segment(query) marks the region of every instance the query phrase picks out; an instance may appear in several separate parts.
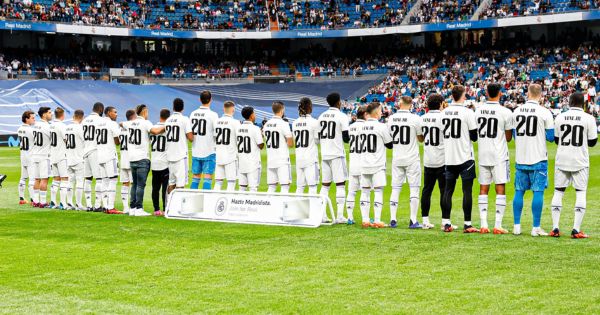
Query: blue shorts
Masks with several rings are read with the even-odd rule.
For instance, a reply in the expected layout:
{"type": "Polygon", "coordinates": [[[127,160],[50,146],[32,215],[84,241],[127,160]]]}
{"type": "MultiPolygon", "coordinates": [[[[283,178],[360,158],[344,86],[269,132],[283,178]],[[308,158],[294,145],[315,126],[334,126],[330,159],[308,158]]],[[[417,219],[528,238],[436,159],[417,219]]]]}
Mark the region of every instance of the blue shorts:
{"type": "Polygon", "coordinates": [[[203,158],[192,157],[192,174],[208,174],[213,175],[215,171],[216,163],[216,154],[212,154],[208,156],[203,158]]]}
{"type": "Polygon", "coordinates": [[[530,170],[516,169],[515,182],[515,189],[523,191],[530,190],[537,192],[543,191],[547,188],[548,184],[548,174],[547,170],[530,170]]]}

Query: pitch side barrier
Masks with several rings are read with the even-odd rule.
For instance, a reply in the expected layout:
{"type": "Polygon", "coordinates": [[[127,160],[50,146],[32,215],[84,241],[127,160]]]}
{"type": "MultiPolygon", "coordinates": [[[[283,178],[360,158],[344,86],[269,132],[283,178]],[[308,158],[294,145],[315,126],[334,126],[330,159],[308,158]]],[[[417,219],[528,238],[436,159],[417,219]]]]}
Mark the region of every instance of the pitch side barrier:
{"type": "Polygon", "coordinates": [[[329,225],[333,223],[321,223],[328,208],[331,218],[335,218],[331,202],[328,197],[317,194],[302,194],[232,191],[197,190],[187,189],[176,189],[169,195],[165,217],[169,219],[175,219],[209,221],[252,224],[287,226],[316,228],[322,225],[329,225]]]}
{"type": "Polygon", "coordinates": [[[367,28],[351,28],[335,30],[325,30],[315,29],[305,30],[263,31],[250,30],[246,31],[230,30],[216,31],[208,30],[204,31],[163,29],[159,30],[145,29],[132,29],[125,27],[113,27],[44,22],[14,21],[0,21],[0,30],[77,34],[103,36],[139,37],[146,38],[209,39],[285,39],[320,38],[335,38],[397,34],[405,34],[459,30],[480,29],[516,26],[599,20],[600,16],[600,10],[591,10],[554,14],[525,16],[494,19],[459,21],[436,23],[401,25],[394,26],[367,28]]]}

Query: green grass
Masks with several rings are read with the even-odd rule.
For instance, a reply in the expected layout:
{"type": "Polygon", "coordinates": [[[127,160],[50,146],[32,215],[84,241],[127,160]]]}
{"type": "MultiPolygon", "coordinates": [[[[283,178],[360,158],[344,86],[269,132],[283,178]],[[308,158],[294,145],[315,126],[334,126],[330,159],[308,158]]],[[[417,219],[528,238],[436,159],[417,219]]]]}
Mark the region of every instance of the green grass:
{"type": "MultiPolygon", "coordinates": [[[[404,223],[408,221],[408,188],[403,189],[399,214],[402,229],[363,230],[357,226],[336,226],[313,229],[182,221],[151,217],[144,218],[69,211],[43,210],[17,206],[17,183],[19,175],[18,151],[12,148],[0,148],[0,173],[7,173],[9,177],[0,192],[0,313],[352,313],[600,313],[600,307],[600,219],[597,213],[600,191],[600,178],[594,166],[600,164],[600,150],[592,148],[592,166],[588,197],[588,211],[582,228],[592,237],[587,240],[533,238],[527,235],[531,224],[530,193],[527,197],[523,220],[524,236],[466,235],[458,232],[446,234],[439,231],[440,211],[436,206],[439,196],[435,192],[431,218],[437,229],[426,231],[409,231],[404,223]]],[[[573,217],[574,191],[569,189],[565,198],[561,227],[566,233],[571,229],[573,217]]],[[[552,190],[546,192],[542,226],[549,230],[551,224],[549,206],[552,190]]],[[[508,204],[505,226],[512,227],[512,183],[508,190],[508,204]]],[[[462,212],[458,207],[462,193],[457,189],[453,222],[462,224],[462,212]]],[[[475,199],[473,222],[478,223],[478,213],[475,199]]],[[[151,209],[150,194],[146,193],[146,210],[151,209]]],[[[386,205],[383,216],[387,220],[389,213],[386,205]]],[[[551,144],[551,158],[556,154],[551,144]]],[[[354,216],[360,218],[358,208],[354,216]]]]}

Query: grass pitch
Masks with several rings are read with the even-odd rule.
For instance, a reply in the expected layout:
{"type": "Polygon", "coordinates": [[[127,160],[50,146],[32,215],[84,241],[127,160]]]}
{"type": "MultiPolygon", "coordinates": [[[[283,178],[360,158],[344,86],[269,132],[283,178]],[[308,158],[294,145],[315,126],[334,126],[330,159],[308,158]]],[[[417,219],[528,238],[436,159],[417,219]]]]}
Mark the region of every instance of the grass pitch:
{"type": "MultiPolygon", "coordinates": [[[[185,221],[151,217],[143,218],[70,211],[44,210],[18,205],[19,152],[14,148],[0,148],[0,172],[9,176],[0,192],[0,313],[361,313],[600,313],[600,217],[597,212],[600,199],[599,148],[592,149],[588,204],[583,230],[592,236],[586,240],[530,238],[531,215],[530,206],[531,194],[527,194],[523,216],[523,235],[466,235],[459,232],[444,234],[439,229],[441,212],[438,206],[439,194],[434,193],[430,218],[437,228],[426,231],[408,231],[408,187],[403,188],[398,216],[401,228],[396,229],[364,230],[357,226],[336,226],[313,229],[185,221]]],[[[565,197],[561,225],[563,232],[570,232],[573,218],[574,193],[571,187],[565,197]]],[[[454,201],[453,222],[462,226],[461,193],[458,186],[454,201]]],[[[551,226],[549,205],[553,193],[551,189],[546,192],[542,226],[548,230],[551,226]]],[[[507,192],[508,198],[505,226],[512,230],[512,198],[514,194],[511,183],[507,192]]],[[[479,225],[476,197],[479,188],[474,187],[474,225],[479,225]]],[[[145,202],[147,212],[152,208],[149,190],[145,202]]],[[[549,145],[551,159],[555,154],[555,145],[549,145]]],[[[384,209],[384,219],[390,218],[387,204],[384,209]]],[[[493,225],[493,209],[488,222],[493,225]]],[[[360,218],[358,206],[354,217],[360,218]]],[[[384,196],[389,201],[389,188],[384,196]]]]}

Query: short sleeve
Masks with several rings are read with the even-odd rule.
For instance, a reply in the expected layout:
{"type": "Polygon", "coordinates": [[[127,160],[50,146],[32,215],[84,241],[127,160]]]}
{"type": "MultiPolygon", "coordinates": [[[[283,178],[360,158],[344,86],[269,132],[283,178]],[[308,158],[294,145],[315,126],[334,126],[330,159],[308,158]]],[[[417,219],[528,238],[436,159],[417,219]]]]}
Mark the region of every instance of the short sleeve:
{"type": "Polygon", "coordinates": [[[414,118],[416,132],[418,136],[422,136],[423,135],[422,128],[422,119],[419,117],[415,117],[415,120],[414,118]]]}
{"type": "Polygon", "coordinates": [[[349,120],[347,116],[340,112],[339,118],[340,117],[341,128],[342,132],[344,131],[348,131],[349,127],[349,120]]]}
{"type": "Polygon", "coordinates": [[[292,134],[290,126],[288,123],[282,120],[281,124],[280,122],[280,127],[282,130],[284,137],[288,138],[292,137],[292,134]]]}
{"type": "Polygon", "coordinates": [[[473,130],[478,129],[478,126],[477,126],[475,113],[471,110],[470,109],[466,109],[466,113],[467,113],[466,117],[468,130],[473,130]]]}
{"type": "Polygon", "coordinates": [[[254,139],[257,145],[263,144],[264,142],[262,135],[262,134],[259,128],[253,128],[254,132],[254,139]]]}
{"type": "Polygon", "coordinates": [[[547,110],[545,111],[544,120],[545,128],[546,130],[555,128],[554,127],[554,120],[552,114],[549,110],[547,110]]]}
{"type": "Polygon", "coordinates": [[[382,124],[381,127],[381,134],[384,144],[386,144],[392,142],[393,140],[387,126],[386,126],[382,124]]]}
{"type": "Polygon", "coordinates": [[[589,116],[587,117],[591,119],[588,119],[588,135],[587,133],[588,140],[593,140],[598,138],[598,130],[594,118],[589,116]]]}
{"type": "Polygon", "coordinates": [[[113,135],[113,137],[118,137],[120,134],[120,129],[119,125],[115,122],[114,121],[110,124],[111,126],[111,132],[113,135]]]}
{"type": "Polygon", "coordinates": [[[182,126],[185,131],[186,135],[187,134],[192,132],[192,127],[190,119],[184,119],[183,122],[183,126],[182,126]]]}
{"type": "Polygon", "coordinates": [[[145,132],[149,133],[152,128],[153,128],[153,124],[149,120],[145,120],[144,123],[145,132]]]}
{"type": "Polygon", "coordinates": [[[507,109],[508,110],[504,111],[505,126],[505,130],[511,130],[515,128],[515,121],[514,116],[513,116],[511,111],[507,109]]]}
{"type": "Polygon", "coordinates": [[[554,135],[556,138],[560,138],[561,132],[560,133],[561,116],[558,116],[556,122],[554,129],[554,135]]]}

